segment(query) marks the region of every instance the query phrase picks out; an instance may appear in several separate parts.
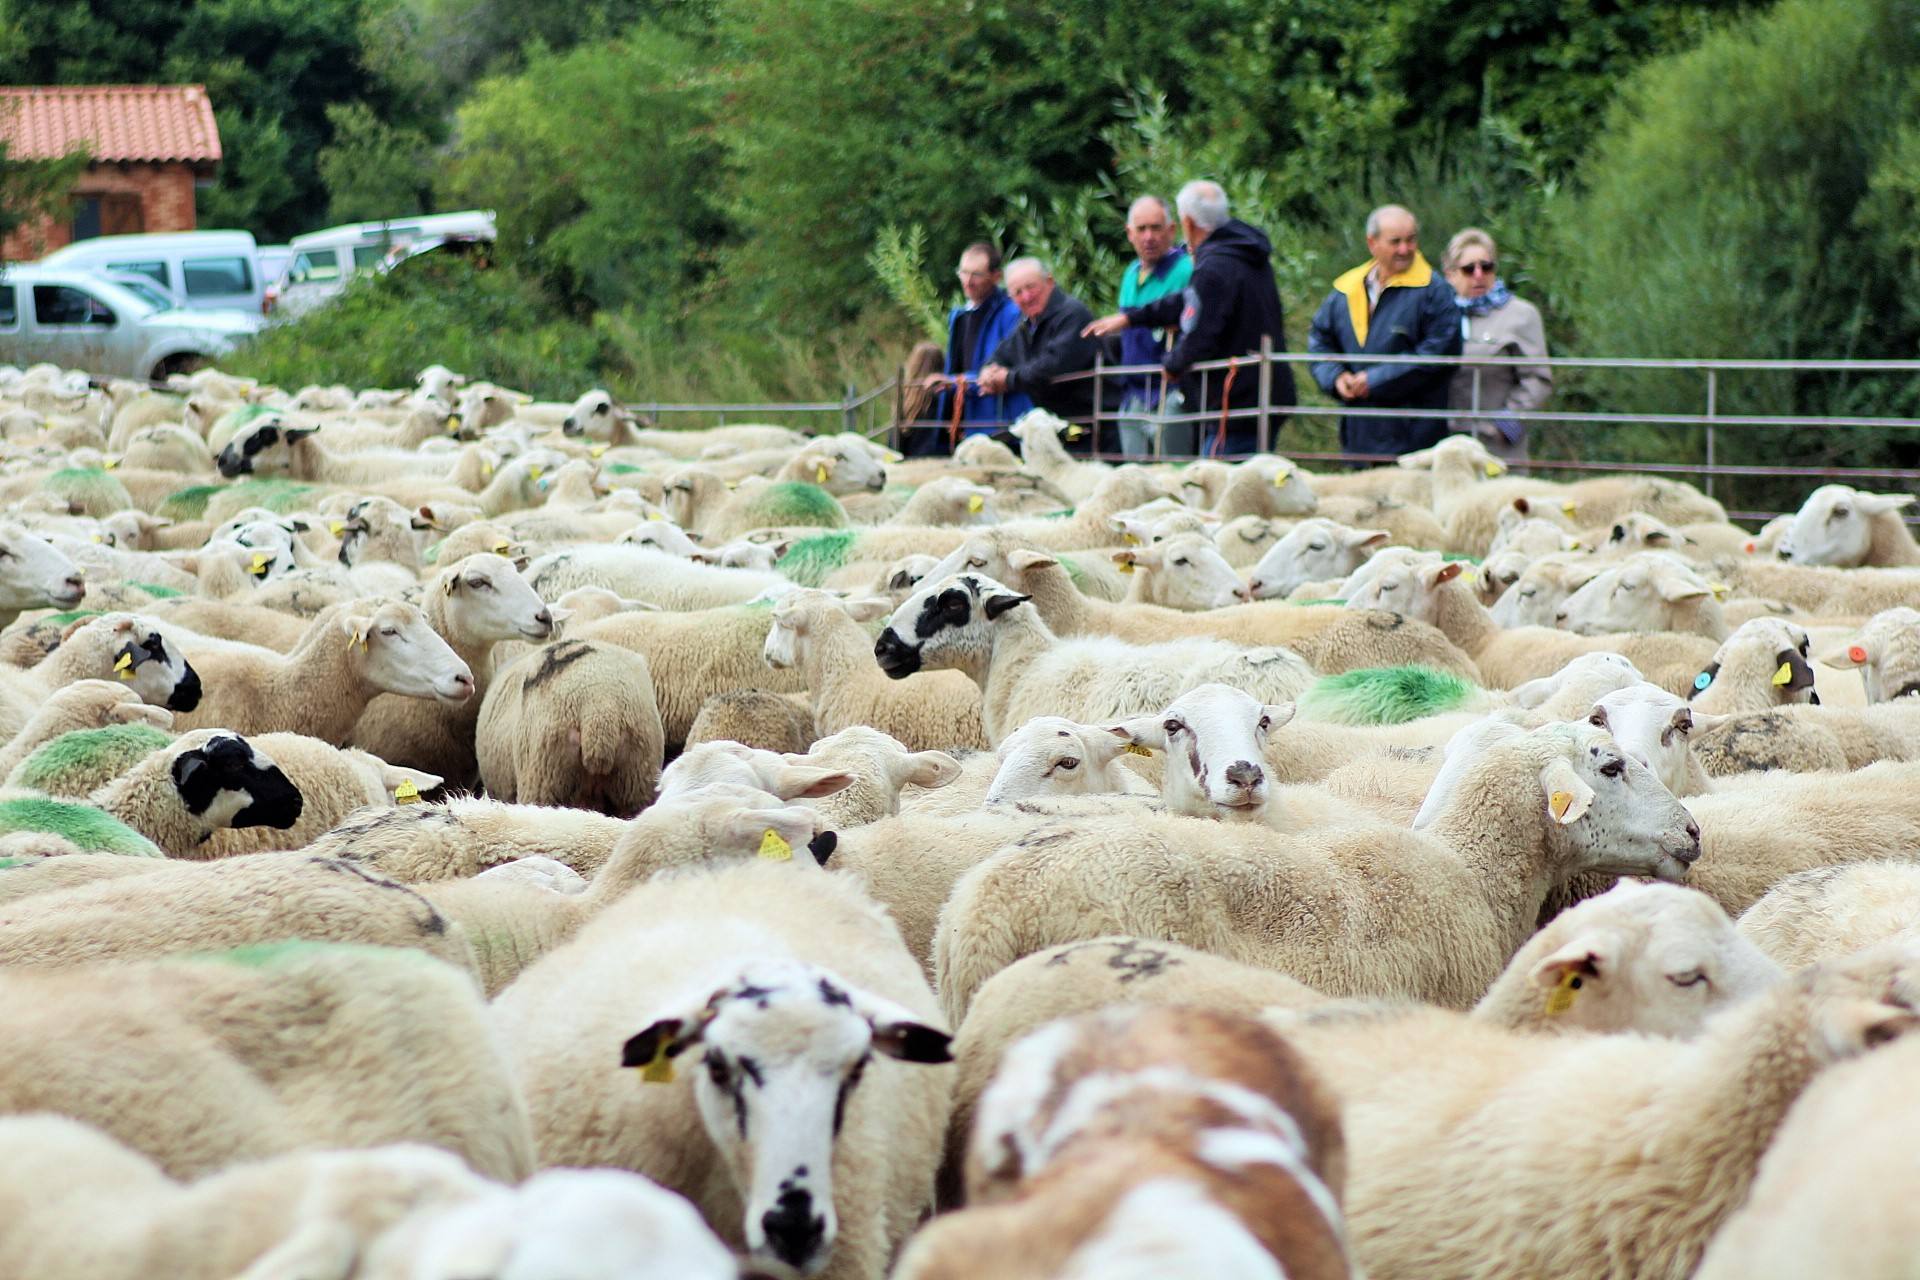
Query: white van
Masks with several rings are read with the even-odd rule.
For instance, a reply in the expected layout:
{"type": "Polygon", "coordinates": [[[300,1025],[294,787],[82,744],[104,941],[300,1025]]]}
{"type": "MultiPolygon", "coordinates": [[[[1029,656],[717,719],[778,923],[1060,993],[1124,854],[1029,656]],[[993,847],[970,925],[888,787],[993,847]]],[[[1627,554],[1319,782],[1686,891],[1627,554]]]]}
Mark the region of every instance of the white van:
{"type": "Polygon", "coordinates": [[[257,265],[255,237],[244,231],[198,231],[105,236],[78,241],[45,256],[39,265],[62,270],[84,270],[102,273],[135,273],[147,276],[183,310],[238,310],[259,313],[266,283],[257,265]]]}
{"type": "Polygon", "coordinates": [[[493,210],[471,211],[349,224],[293,237],[288,244],[294,255],[279,279],[267,288],[265,307],[277,319],[295,318],[341,292],[350,278],[362,272],[380,271],[400,259],[418,242],[448,238],[496,238],[495,215],[493,210]]]}

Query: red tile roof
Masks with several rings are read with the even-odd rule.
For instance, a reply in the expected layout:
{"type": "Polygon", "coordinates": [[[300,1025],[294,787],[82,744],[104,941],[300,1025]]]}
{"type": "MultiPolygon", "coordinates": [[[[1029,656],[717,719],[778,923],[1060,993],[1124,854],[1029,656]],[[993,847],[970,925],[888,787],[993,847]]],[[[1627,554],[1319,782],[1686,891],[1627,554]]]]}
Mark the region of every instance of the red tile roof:
{"type": "Polygon", "coordinates": [[[4,138],[12,155],[23,160],[60,157],[78,146],[85,146],[94,161],[161,161],[218,162],[222,151],[214,115],[202,84],[0,87],[0,138],[4,138]]]}

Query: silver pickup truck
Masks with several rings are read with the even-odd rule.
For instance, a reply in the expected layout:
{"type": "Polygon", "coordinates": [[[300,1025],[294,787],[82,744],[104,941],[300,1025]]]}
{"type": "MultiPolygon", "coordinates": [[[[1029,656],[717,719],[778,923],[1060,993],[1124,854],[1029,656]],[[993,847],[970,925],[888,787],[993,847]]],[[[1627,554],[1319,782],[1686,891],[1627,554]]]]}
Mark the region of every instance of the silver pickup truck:
{"type": "Polygon", "coordinates": [[[0,363],[24,366],[43,361],[100,375],[159,380],[174,372],[185,372],[226,355],[258,323],[239,313],[191,312],[163,309],[122,285],[89,272],[24,264],[7,267],[0,275],[0,363]]]}

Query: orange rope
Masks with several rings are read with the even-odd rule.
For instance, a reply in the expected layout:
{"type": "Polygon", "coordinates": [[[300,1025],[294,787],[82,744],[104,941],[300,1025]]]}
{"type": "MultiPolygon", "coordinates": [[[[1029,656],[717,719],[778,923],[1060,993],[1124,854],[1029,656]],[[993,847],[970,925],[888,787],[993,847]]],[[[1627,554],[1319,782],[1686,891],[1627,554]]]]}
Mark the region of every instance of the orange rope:
{"type": "Polygon", "coordinates": [[[966,383],[963,376],[954,380],[954,403],[949,428],[949,454],[956,448],[964,411],[966,383]]]}
{"type": "Polygon", "coordinates": [[[1226,378],[1223,385],[1222,404],[1215,443],[1216,457],[1224,456],[1224,443],[1229,421],[1231,390],[1237,374],[1238,357],[1230,358],[1226,378]]]}

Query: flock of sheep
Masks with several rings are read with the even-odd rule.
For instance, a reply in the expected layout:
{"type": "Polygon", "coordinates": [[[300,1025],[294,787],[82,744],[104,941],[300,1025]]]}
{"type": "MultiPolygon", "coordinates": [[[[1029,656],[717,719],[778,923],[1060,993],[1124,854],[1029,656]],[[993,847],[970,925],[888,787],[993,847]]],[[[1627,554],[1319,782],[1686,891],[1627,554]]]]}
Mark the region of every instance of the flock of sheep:
{"type": "Polygon", "coordinates": [[[1044,412],[943,459],[904,460],[864,438],[755,426],[644,428],[602,390],[548,404],[432,366],[411,390],[274,389],[204,370],[160,391],[41,366],[0,375],[0,1274],[48,1280],[621,1280],[809,1276],[846,1280],[1406,1277],[1909,1277],[1920,1239],[1911,1200],[1920,1106],[1920,697],[1920,554],[1895,497],[1830,484],[1757,533],[1685,483],[1627,475],[1562,484],[1512,476],[1467,436],[1358,474],[1311,475],[1282,458],[1120,468],[1073,458],[1044,412]]]}

